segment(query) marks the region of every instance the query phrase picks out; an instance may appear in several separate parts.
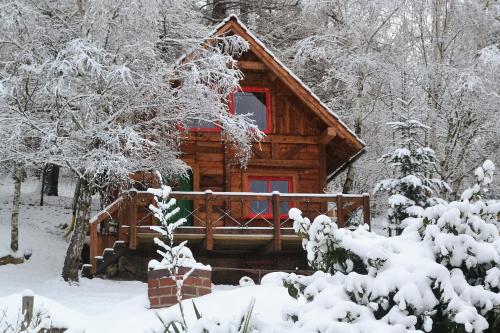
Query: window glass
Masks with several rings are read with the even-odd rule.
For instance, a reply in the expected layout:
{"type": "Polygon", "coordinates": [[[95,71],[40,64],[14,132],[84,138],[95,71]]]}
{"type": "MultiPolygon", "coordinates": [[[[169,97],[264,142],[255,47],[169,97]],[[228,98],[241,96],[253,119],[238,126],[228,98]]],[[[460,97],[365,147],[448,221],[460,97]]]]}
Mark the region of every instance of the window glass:
{"type": "MultiPolygon", "coordinates": [[[[289,184],[290,184],[288,180],[271,180],[271,190],[274,191],[278,191],[281,193],[289,193],[289,184]]],[[[287,202],[280,202],[280,213],[283,214],[287,214],[289,210],[289,203],[287,202]]]]}
{"type": "Polygon", "coordinates": [[[260,130],[263,131],[267,130],[268,119],[266,118],[268,117],[266,104],[268,103],[265,92],[251,92],[241,91],[233,94],[233,102],[234,114],[241,115],[248,114],[252,120],[253,119],[260,130]]]}
{"type": "Polygon", "coordinates": [[[250,182],[250,191],[252,192],[256,192],[260,193],[264,192],[268,192],[268,181],[266,180],[262,180],[252,179],[250,182]]]}
{"type": "MultiPolygon", "coordinates": [[[[260,193],[264,192],[266,193],[274,191],[278,191],[281,193],[289,193],[290,188],[291,184],[291,179],[274,179],[271,177],[262,177],[264,178],[255,179],[249,178],[249,191],[254,192],[260,193]]],[[[268,201],[251,201],[251,215],[268,214],[272,214],[272,204],[268,201]]],[[[287,215],[289,210],[291,206],[289,202],[280,202],[280,215],[287,215]]]]}
{"type": "Polygon", "coordinates": [[[289,191],[289,180],[271,180],[271,191],[278,191],[281,193],[288,193],[289,191]]]}
{"type": "MultiPolygon", "coordinates": [[[[268,192],[268,181],[266,180],[259,180],[253,179],[255,180],[250,180],[250,191],[253,192],[263,193],[264,192],[268,192]]],[[[253,214],[267,214],[271,211],[269,211],[268,203],[265,201],[252,201],[251,204],[251,209],[253,214]]]]}

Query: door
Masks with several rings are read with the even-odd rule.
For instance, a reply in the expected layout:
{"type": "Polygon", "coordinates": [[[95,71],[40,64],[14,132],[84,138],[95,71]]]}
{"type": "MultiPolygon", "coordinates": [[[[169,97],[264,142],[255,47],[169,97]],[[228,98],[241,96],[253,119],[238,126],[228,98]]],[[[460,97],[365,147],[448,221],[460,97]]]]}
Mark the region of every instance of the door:
{"type": "MultiPolygon", "coordinates": [[[[187,222],[183,225],[189,226],[193,226],[193,218],[192,214],[193,210],[193,200],[178,200],[177,205],[180,209],[179,213],[176,216],[176,218],[186,218],[187,222]]],[[[190,169],[187,176],[180,178],[178,183],[178,187],[177,187],[179,191],[194,191],[193,173],[190,169]]]]}

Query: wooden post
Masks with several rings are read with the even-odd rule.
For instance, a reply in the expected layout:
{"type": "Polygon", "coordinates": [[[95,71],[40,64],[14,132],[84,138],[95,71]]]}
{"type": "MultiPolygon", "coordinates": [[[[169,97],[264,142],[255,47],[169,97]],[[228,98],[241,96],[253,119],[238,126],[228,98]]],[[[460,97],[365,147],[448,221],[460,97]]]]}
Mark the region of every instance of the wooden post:
{"type": "MultiPolygon", "coordinates": [[[[326,191],[327,187],[327,176],[326,163],[327,165],[326,158],[326,152],[327,146],[324,144],[320,144],[319,146],[318,144],[319,152],[319,174],[321,189],[322,191],[326,191]]],[[[328,202],[324,202],[320,203],[320,209],[323,214],[328,215],[329,211],[328,210],[328,202]]]]}
{"type": "Polygon", "coordinates": [[[129,192],[130,196],[129,207],[129,212],[130,234],[130,239],[129,248],[132,249],[136,249],[137,247],[137,190],[133,189],[132,188],[129,192]]]}
{"type": "Polygon", "coordinates": [[[208,252],[209,251],[213,250],[214,246],[213,234],[212,215],[212,201],[211,203],[212,191],[210,190],[206,190],[205,192],[205,196],[206,218],[206,231],[205,248],[208,252]]]}
{"type": "Polygon", "coordinates": [[[337,211],[337,224],[339,228],[341,228],[345,227],[345,221],[344,219],[345,217],[343,209],[344,203],[344,199],[343,194],[338,194],[336,199],[337,211]]]}
{"type": "Polygon", "coordinates": [[[124,229],[121,226],[126,225],[128,210],[128,198],[125,196],[121,196],[122,200],[119,204],[118,211],[118,240],[128,242],[127,238],[126,240],[124,229]]]}
{"type": "MultiPolygon", "coordinates": [[[[224,150],[224,172],[223,170],[224,178],[223,191],[228,192],[232,191],[231,190],[230,183],[230,179],[231,167],[228,149],[230,148],[224,143],[223,142],[224,150]]],[[[224,210],[227,214],[231,209],[231,201],[229,200],[225,200],[224,203],[224,210]]],[[[223,220],[224,220],[224,225],[230,225],[230,224],[228,216],[225,216],[223,220]]]]}
{"type": "Polygon", "coordinates": [[[22,332],[23,331],[27,330],[32,320],[33,316],[34,300],[34,296],[32,295],[23,295],[22,300],[22,311],[23,319],[21,327],[22,332]]]}
{"type": "Polygon", "coordinates": [[[370,205],[369,194],[367,193],[363,193],[363,220],[365,224],[368,224],[369,228],[370,231],[371,229],[371,222],[370,209],[370,205]]]}
{"type": "Polygon", "coordinates": [[[273,242],[274,246],[274,251],[277,252],[281,251],[281,230],[280,207],[280,197],[279,192],[275,191],[272,194],[272,199],[273,219],[274,235],[273,242]]]}
{"type": "Polygon", "coordinates": [[[102,254],[103,253],[99,253],[99,247],[97,227],[98,227],[98,223],[95,222],[90,224],[90,260],[92,267],[91,272],[92,274],[96,274],[96,261],[95,257],[102,254]]]}

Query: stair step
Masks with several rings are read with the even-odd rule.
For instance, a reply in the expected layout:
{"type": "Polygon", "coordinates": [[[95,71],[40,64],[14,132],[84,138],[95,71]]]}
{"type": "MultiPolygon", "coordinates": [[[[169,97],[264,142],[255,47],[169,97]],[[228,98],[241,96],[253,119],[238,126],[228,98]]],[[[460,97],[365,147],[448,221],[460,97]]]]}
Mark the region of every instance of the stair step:
{"type": "Polygon", "coordinates": [[[112,248],[104,248],[102,256],[96,256],[94,257],[96,265],[96,274],[100,274],[105,272],[107,267],[111,264],[116,262],[121,255],[127,251],[127,247],[125,241],[115,241],[112,248]]]}
{"type": "Polygon", "coordinates": [[[115,242],[115,243],[113,247],[114,251],[115,252],[120,252],[125,251],[127,247],[125,242],[123,241],[119,241],[115,242]]]}
{"type": "Polygon", "coordinates": [[[91,273],[92,269],[92,265],[88,264],[84,264],[82,267],[81,276],[89,279],[93,277],[91,273]]]}

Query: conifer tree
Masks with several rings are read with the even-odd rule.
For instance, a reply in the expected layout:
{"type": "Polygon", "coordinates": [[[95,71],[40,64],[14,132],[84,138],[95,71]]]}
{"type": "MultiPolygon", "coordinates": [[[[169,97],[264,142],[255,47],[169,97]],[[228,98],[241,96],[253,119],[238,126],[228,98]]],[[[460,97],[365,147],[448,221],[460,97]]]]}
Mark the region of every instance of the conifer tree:
{"type": "Polygon", "coordinates": [[[394,170],[394,177],[383,180],[376,185],[374,193],[385,192],[389,194],[388,202],[390,206],[388,213],[388,223],[389,235],[399,235],[404,228],[403,220],[415,214],[415,210],[428,207],[437,202],[433,195],[436,190],[449,189],[448,185],[442,180],[430,178],[436,161],[435,151],[425,145],[423,138],[429,128],[414,118],[415,108],[411,106],[412,100],[406,101],[400,99],[401,109],[400,120],[387,123],[401,140],[393,151],[382,156],[380,160],[394,170]]]}

